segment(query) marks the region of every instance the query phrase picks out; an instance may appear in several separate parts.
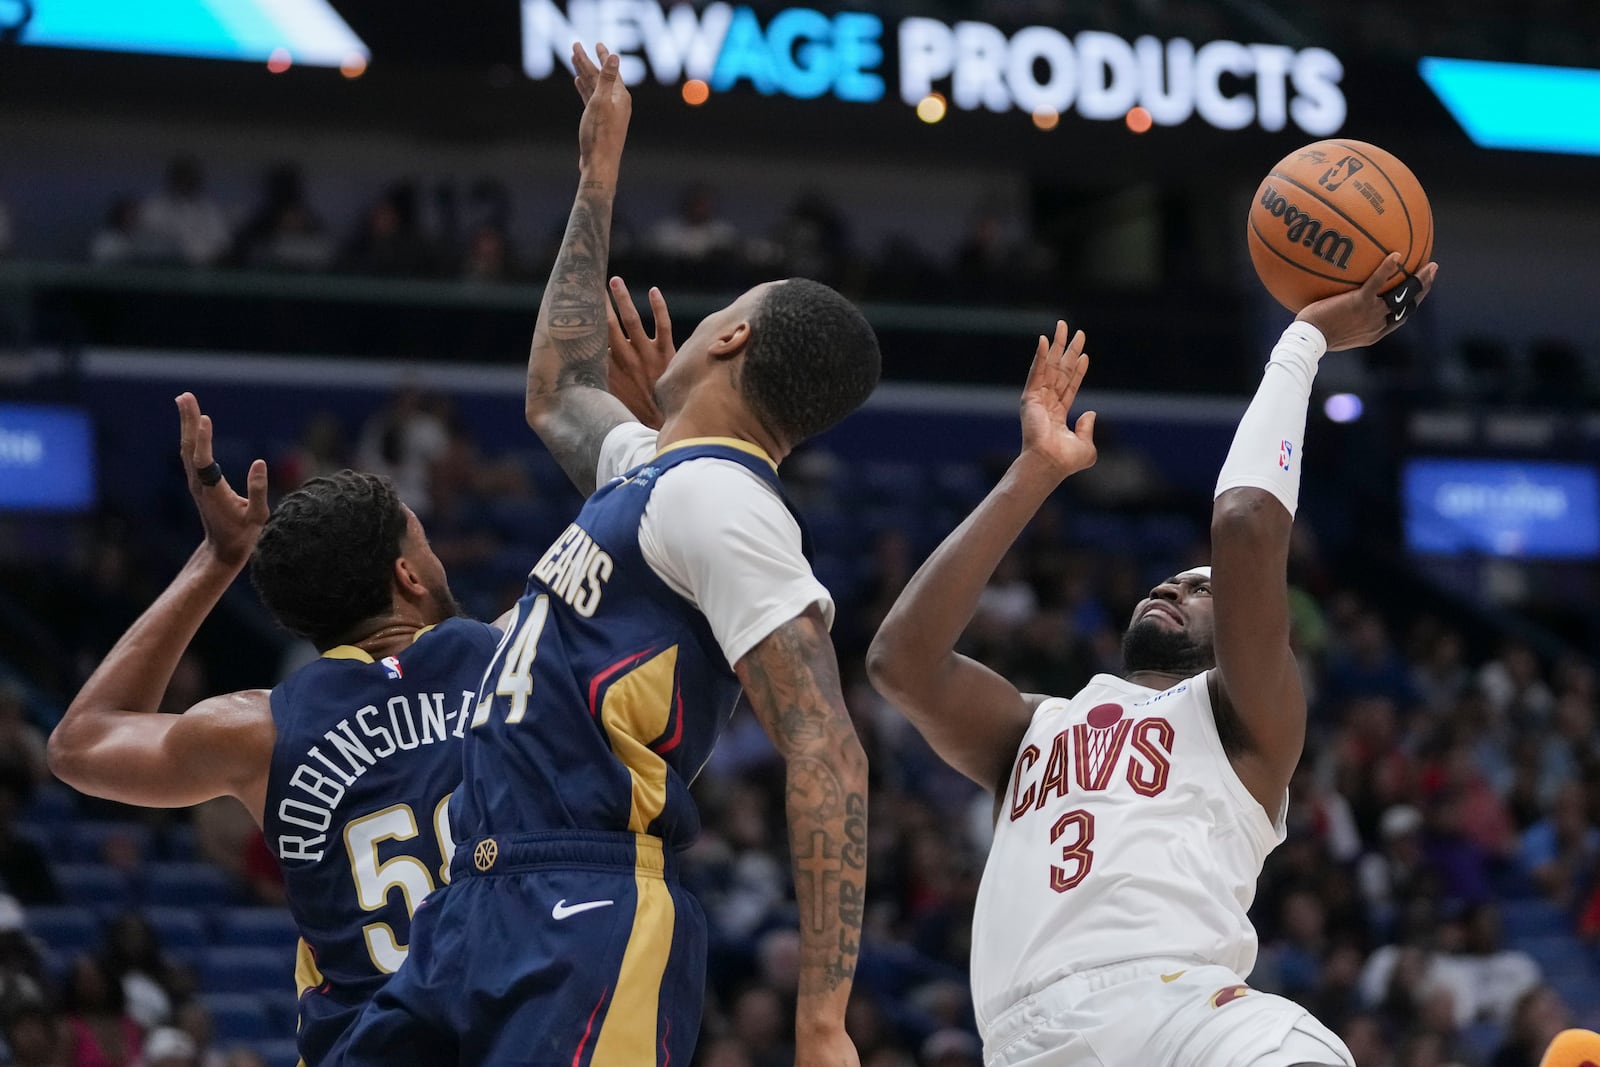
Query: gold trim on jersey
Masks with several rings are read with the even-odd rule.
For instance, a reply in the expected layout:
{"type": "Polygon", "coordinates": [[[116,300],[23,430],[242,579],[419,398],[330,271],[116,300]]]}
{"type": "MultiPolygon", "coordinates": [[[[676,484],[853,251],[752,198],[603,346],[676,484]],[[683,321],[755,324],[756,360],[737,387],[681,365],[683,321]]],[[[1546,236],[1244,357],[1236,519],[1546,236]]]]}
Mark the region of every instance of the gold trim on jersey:
{"type": "Polygon", "coordinates": [[[632,781],[632,802],[628,828],[636,833],[645,833],[661,814],[666,804],[667,767],[663,758],[649,747],[649,743],[662,736],[670,722],[678,646],[673,645],[630,671],[610,686],[603,700],[601,715],[613,752],[628,770],[632,781]]]}
{"type": "Polygon", "coordinates": [[[316,962],[314,953],[304,937],[298,939],[294,974],[297,996],[302,997],[309,991],[319,988],[325,983],[325,979],[316,962]]]}
{"type": "MultiPolygon", "coordinates": [[[[345,644],[331,648],[321,654],[321,658],[354,660],[369,663],[377,662],[371,654],[355,645],[345,644]]],[[[425,634],[436,628],[437,624],[430,624],[415,631],[412,636],[413,644],[425,634]]]]}
{"type": "Polygon", "coordinates": [[[595,1043],[591,1064],[652,1064],[660,1061],[656,1045],[661,988],[672,945],[675,922],[675,910],[671,892],[664,879],[663,845],[659,838],[637,834],[635,877],[637,901],[632,928],[623,956],[615,989],[595,1043]]]}
{"type": "Polygon", "coordinates": [[[764,461],[776,471],[779,466],[765,450],[749,441],[730,437],[711,436],[685,439],[660,448],[657,453],[657,458],[671,451],[688,447],[707,445],[714,445],[732,448],[746,453],[764,461]]]}

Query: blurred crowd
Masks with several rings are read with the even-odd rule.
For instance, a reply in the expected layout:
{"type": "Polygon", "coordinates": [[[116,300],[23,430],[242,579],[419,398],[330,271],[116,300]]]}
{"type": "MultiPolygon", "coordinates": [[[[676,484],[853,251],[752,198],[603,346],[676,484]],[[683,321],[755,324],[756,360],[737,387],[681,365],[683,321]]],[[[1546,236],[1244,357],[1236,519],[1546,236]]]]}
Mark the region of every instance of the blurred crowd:
{"type": "MultiPolygon", "coordinates": [[[[519,245],[513,236],[512,197],[499,181],[484,177],[460,187],[400,181],[381,191],[358,219],[328,219],[314,206],[299,168],[286,164],[269,169],[254,205],[225,204],[209,190],[200,161],[184,156],[170,161],[162,185],[146,194],[117,197],[88,245],[87,258],[99,265],[148,264],[409,278],[457,279],[478,283],[542,281],[560,241],[566,206],[553,205],[540,241],[519,245]]],[[[856,292],[885,297],[957,293],[970,300],[1048,292],[1056,267],[1056,255],[1032,237],[1026,221],[990,205],[976,205],[958,247],[940,252],[918,248],[910,236],[892,239],[875,252],[856,247],[843,211],[820,193],[801,194],[758,233],[737,225],[722,213],[715,187],[695,183],[680,189],[673,213],[657,219],[630,219],[624,206],[612,228],[612,269],[641,276],[670,276],[686,287],[715,288],[739,286],[773,276],[807,276],[856,292]]]]}
{"type": "MultiPolygon", "coordinates": [[[[1291,555],[1293,634],[1312,708],[1307,752],[1291,789],[1289,840],[1270,858],[1253,911],[1262,946],[1251,984],[1298,999],[1346,1039],[1362,1067],[1534,1067],[1553,1033],[1573,1023],[1600,1023],[1600,757],[1595,666],[1577,655],[1551,660],[1514,641],[1475,653],[1467,635],[1429,604],[1374,602],[1340,579],[1303,523],[1291,555]]],[[[106,518],[50,588],[57,604],[14,587],[60,655],[59,671],[26,673],[0,693],[0,958],[0,1019],[11,1063],[33,1067],[247,1065],[255,1053],[214,1048],[191,970],[168,956],[136,914],[109,922],[100,953],[66,959],[29,935],[28,908],[59,901],[46,853],[14,829],[31,796],[49,786],[42,756],[44,729],[77,683],[169,573],[139,540],[187,551],[182,499],[153,504],[140,531],[106,518]]],[[[835,631],[849,706],[872,762],[869,910],[849,1025],[866,1067],[975,1067],[982,1062],[966,982],[971,913],[990,832],[990,798],[944,765],[864,679],[864,647],[925,550],[950,527],[944,512],[877,529],[856,570],[830,580],[841,606],[835,631]]],[[[773,1067],[790,1062],[798,960],[779,759],[751,714],[741,709],[695,787],[705,827],[683,866],[711,921],[710,994],[697,1062],[708,1067],[773,1067]]],[[[278,489],[351,463],[389,474],[427,526],[464,605],[482,618],[513,600],[545,523],[553,537],[575,505],[528,456],[483,456],[447,398],[406,392],[358,427],[317,415],[273,470],[278,489]]],[[[1071,694],[1096,671],[1116,672],[1125,617],[1155,577],[1204,558],[1202,513],[1164,557],[1077,543],[1069,518],[1100,509],[1130,514],[1174,507],[1171,492],[1131,462],[1058,493],[999,567],[963,647],[1029,691],[1071,694]]],[[[187,823],[200,854],[230,873],[241,899],[268,905],[282,902],[273,862],[238,805],[215,803],[188,813],[147,813],[80,801],[80,812],[141,821],[162,832],[187,823]]],[[[836,506],[861,472],[813,451],[784,468],[804,512],[836,506]]],[[[166,703],[175,711],[226,682],[241,646],[219,640],[187,657],[166,703]]],[[[0,674],[24,661],[0,643],[0,674]]],[[[108,844],[104,863],[127,862],[108,844]]]]}

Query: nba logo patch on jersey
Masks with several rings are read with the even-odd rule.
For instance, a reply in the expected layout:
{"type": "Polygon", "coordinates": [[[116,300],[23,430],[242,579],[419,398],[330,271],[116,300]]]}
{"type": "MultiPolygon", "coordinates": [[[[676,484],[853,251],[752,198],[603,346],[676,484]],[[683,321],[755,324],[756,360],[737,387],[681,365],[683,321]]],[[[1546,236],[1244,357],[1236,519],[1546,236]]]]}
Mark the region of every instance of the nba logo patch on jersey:
{"type": "Polygon", "coordinates": [[[1280,445],[1280,452],[1278,462],[1281,469],[1285,471],[1289,470],[1292,454],[1293,447],[1290,441],[1286,440],[1281,440],[1280,445]]]}
{"type": "Polygon", "coordinates": [[[394,680],[402,678],[403,672],[399,661],[396,656],[389,656],[380,661],[388,678],[394,680]]]}

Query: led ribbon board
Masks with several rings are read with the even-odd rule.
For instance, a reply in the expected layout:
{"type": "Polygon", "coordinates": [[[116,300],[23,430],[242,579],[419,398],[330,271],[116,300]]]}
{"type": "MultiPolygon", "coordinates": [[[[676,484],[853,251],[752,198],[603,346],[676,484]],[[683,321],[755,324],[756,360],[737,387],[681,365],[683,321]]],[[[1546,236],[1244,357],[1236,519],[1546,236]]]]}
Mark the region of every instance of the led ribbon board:
{"type": "Polygon", "coordinates": [[[1600,70],[1427,57],[1419,62],[1420,75],[1475,144],[1486,148],[1600,156],[1600,70]]]}
{"type": "Polygon", "coordinates": [[[266,61],[278,49],[286,50],[294,63],[334,68],[355,58],[370,59],[369,49],[326,0],[75,0],[34,2],[31,19],[22,28],[20,41],[26,45],[248,61],[266,61]]]}

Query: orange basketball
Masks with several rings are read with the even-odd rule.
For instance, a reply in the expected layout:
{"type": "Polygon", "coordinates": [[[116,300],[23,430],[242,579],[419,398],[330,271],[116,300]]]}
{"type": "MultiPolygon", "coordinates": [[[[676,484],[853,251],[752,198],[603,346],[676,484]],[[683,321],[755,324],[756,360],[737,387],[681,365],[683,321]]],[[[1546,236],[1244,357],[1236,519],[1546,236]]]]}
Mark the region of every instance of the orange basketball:
{"type": "Polygon", "coordinates": [[[1394,156],[1379,147],[1355,140],[1329,139],[1302,147],[1278,162],[1259,186],[1247,217],[1247,243],[1256,272],[1271,295],[1295,313],[1311,302],[1359,287],[1390,252],[1402,253],[1404,270],[1414,273],[1430,260],[1434,237],[1432,214],[1426,194],[1412,172],[1394,156]]]}

